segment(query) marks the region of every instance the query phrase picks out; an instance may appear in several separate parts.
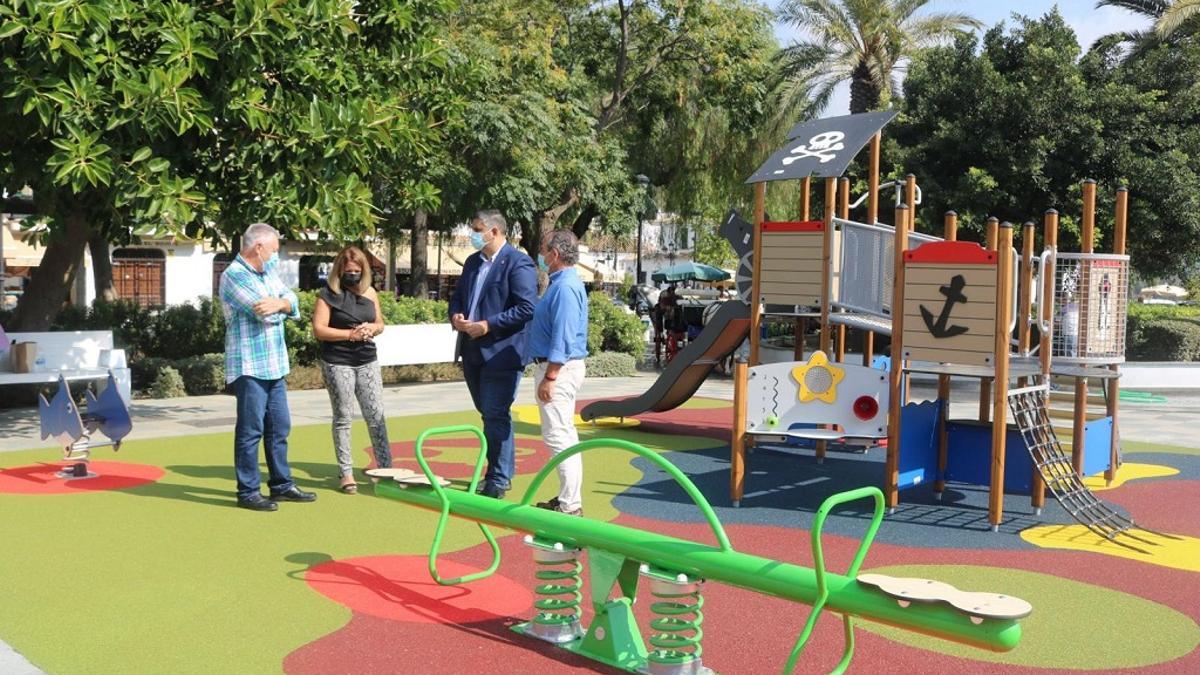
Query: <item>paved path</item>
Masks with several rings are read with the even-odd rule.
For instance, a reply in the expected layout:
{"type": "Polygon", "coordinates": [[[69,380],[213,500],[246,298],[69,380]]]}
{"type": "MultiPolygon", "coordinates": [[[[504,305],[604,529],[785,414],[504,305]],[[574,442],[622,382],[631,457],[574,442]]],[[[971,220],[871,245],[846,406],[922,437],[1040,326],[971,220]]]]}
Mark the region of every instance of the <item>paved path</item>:
{"type": "MultiPolygon", "coordinates": [[[[131,407],[134,425],[130,440],[177,436],[232,429],[236,416],[234,396],[226,395],[136,400],[131,407]]],[[[1122,404],[1120,423],[1124,439],[1129,440],[1200,448],[1200,435],[1194,431],[1200,408],[1200,392],[1168,392],[1166,404],[1122,404]]],[[[446,382],[385,386],[385,407],[391,416],[404,416],[464,410],[472,407],[462,382],[446,382]]],[[[0,452],[45,447],[46,443],[40,440],[36,409],[0,410],[0,452]]],[[[324,390],[289,391],[289,401],[294,425],[329,424],[331,417],[328,395],[324,390]]],[[[635,395],[645,391],[654,380],[656,374],[642,373],[634,377],[587,379],[582,394],[588,399],[635,395]]],[[[952,391],[952,414],[961,417],[973,415],[978,407],[978,383],[965,380],[952,391]]],[[[732,400],[732,380],[727,377],[712,377],[701,387],[698,396],[732,400]]],[[[932,397],[936,390],[931,382],[913,381],[913,397],[919,399],[932,397]]],[[[525,380],[520,387],[517,403],[534,404],[532,381],[525,380]]]]}

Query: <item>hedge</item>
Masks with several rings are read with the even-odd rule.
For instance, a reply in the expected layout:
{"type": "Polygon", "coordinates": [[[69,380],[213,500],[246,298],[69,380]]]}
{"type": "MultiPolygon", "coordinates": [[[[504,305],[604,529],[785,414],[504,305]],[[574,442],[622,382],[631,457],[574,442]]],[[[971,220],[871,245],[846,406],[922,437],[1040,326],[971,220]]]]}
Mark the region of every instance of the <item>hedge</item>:
{"type": "Polygon", "coordinates": [[[628,354],[636,359],[642,358],[645,352],[644,335],[645,328],[640,318],[615,306],[609,296],[601,292],[594,292],[589,295],[588,310],[589,315],[588,338],[588,351],[592,354],[599,354],[603,352],[619,352],[628,354]]]}

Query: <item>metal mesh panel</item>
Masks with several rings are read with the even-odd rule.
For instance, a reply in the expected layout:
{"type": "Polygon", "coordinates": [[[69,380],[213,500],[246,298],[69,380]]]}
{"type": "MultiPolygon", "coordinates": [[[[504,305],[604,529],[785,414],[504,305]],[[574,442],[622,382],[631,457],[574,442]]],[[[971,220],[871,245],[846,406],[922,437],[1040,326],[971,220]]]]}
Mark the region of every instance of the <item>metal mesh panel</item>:
{"type": "Polygon", "coordinates": [[[833,386],[833,375],[829,368],[823,367],[815,367],[808,370],[805,374],[805,386],[811,391],[816,394],[824,394],[833,386]]]}
{"type": "MultiPolygon", "coordinates": [[[[841,229],[841,253],[840,278],[836,305],[851,311],[883,317],[890,317],[894,280],[894,228],[882,225],[872,225],[839,219],[834,219],[841,229]]],[[[927,242],[942,240],[938,237],[910,232],[908,249],[912,250],[927,242]]]]}
{"type": "Polygon", "coordinates": [[[1125,361],[1126,322],[1128,298],[1128,256],[1101,254],[1060,254],[1056,257],[1054,290],[1052,355],[1057,362],[1089,364],[1119,363],[1125,361]]]}

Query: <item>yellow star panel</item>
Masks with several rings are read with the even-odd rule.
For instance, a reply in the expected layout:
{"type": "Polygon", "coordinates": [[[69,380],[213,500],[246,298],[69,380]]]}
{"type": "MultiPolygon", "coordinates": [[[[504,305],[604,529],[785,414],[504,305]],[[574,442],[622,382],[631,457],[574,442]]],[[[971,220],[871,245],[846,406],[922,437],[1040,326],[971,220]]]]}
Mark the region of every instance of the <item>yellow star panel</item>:
{"type": "Polygon", "coordinates": [[[806,364],[792,369],[791,374],[798,384],[798,400],[803,403],[818,400],[832,404],[836,402],[837,385],[845,376],[844,369],[830,364],[827,355],[820,351],[815,351],[806,364]]]}

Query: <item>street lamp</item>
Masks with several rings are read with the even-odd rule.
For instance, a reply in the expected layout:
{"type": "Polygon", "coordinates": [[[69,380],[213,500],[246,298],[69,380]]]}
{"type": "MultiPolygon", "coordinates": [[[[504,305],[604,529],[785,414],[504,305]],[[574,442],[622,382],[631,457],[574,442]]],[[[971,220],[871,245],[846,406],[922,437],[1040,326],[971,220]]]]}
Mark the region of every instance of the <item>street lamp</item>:
{"type": "Polygon", "coordinates": [[[637,183],[642,189],[643,195],[643,202],[637,213],[638,223],[636,247],[635,280],[635,285],[642,285],[642,267],[641,258],[643,226],[643,220],[646,212],[645,205],[645,194],[650,185],[650,179],[646,176],[642,174],[638,174],[635,179],[637,183]]]}

